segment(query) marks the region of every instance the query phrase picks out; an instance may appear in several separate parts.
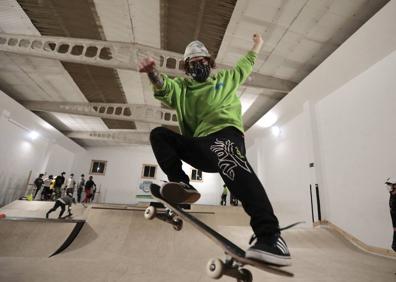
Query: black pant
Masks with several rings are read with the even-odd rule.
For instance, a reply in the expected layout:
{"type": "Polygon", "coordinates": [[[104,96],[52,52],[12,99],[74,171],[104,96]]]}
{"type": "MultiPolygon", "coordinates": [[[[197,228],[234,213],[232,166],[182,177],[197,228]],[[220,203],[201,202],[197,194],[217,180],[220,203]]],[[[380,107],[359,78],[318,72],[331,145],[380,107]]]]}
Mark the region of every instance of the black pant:
{"type": "Polygon", "coordinates": [[[51,192],[50,187],[44,186],[43,190],[41,194],[41,200],[48,200],[50,197],[51,192]]]}
{"type": "Polygon", "coordinates": [[[74,193],[74,188],[66,188],[66,194],[70,193],[72,196],[74,193]]]}
{"type": "Polygon", "coordinates": [[[56,200],[54,205],[53,208],[52,208],[47,212],[47,216],[48,215],[54,211],[56,211],[60,206],[61,210],[61,211],[59,215],[59,217],[60,219],[65,211],[65,207],[66,205],[60,201],[58,200],[56,200]]]}
{"type": "Polygon", "coordinates": [[[391,195],[389,201],[390,212],[392,221],[393,228],[396,228],[396,195],[391,195]]]}
{"type": "Polygon", "coordinates": [[[263,187],[246,158],[245,151],[244,136],[240,131],[233,127],[228,127],[205,137],[201,137],[191,138],[183,136],[163,127],[158,127],[151,131],[150,139],[153,151],[160,166],[167,176],[169,181],[189,183],[189,178],[182,169],[182,160],[194,167],[205,172],[218,172],[229,189],[241,202],[245,211],[250,215],[251,219],[250,223],[256,235],[265,237],[273,234],[278,231],[279,225],[270,202],[263,187]]]}
{"type": "Polygon", "coordinates": [[[77,197],[79,204],[81,201],[81,197],[83,188],[81,187],[80,186],[77,190],[77,197]]]}
{"type": "MultiPolygon", "coordinates": [[[[390,211],[392,222],[393,227],[395,230],[396,226],[396,195],[391,195],[389,201],[390,211]]],[[[394,230],[393,235],[392,249],[396,252],[396,231],[394,230]]]]}
{"type": "Polygon", "coordinates": [[[33,196],[33,200],[36,198],[37,194],[41,188],[41,186],[36,186],[36,189],[33,196]]]}
{"type": "Polygon", "coordinates": [[[221,205],[227,206],[226,205],[226,203],[227,195],[224,195],[224,193],[221,197],[221,205]]]}

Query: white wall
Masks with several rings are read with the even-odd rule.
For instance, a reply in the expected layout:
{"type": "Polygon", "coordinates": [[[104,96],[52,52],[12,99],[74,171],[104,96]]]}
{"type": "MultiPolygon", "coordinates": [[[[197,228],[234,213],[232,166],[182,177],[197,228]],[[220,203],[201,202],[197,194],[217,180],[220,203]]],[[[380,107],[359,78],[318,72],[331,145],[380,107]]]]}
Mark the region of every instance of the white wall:
{"type": "MultiPolygon", "coordinates": [[[[167,180],[166,176],[159,167],[150,146],[140,146],[103,147],[88,148],[87,152],[76,157],[72,171],[77,175],[83,174],[88,175],[92,160],[102,160],[107,161],[107,168],[104,176],[100,175],[93,175],[95,182],[101,191],[98,198],[99,202],[112,203],[133,204],[137,203],[136,196],[140,184],[145,180],[151,180],[141,178],[143,164],[152,164],[157,165],[157,171],[156,176],[153,182],[160,184],[162,180],[167,180]]],[[[203,173],[203,182],[191,182],[191,184],[199,190],[202,196],[197,204],[219,204],[223,181],[217,174],[213,174],[203,173]]],[[[191,167],[184,163],[183,168],[188,175],[191,175],[191,167]]]]}
{"type": "Polygon", "coordinates": [[[395,107],[396,103],[396,82],[394,78],[396,70],[396,1],[391,1],[364,25],[269,112],[262,119],[274,114],[278,119],[277,124],[283,132],[277,139],[271,135],[270,129],[264,129],[256,125],[247,133],[248,146],[254,148],[260,159],[263,181],[281,217],[287,219],[309,217],[310,211],[305,198],[309,184],[319,183],[322,208],[322,219],[327,219],[367,244],[375,247],[390,248],[392,232],[388,203],[388,195],[383,184],[387,177],[396,174],[396,131],[392,129],[396,123],[395,107]],[[315,162],[315,168],[307,168],[310,162],[315,162]],[[293,187],[285,188],[288,182],[293,187]],[[276,203],[283,200],[286,204],[276,203]]]}
{"type": "Polygon", "coordinates": [[[75,152],[81,152],[85,150],[53,128],[43,120],[0,91],[0,180],[0,206],[8,203],[24,195],[30,171],[32,171],[32,175],[29,183],[31,183],[38,174],[46,171],[58,174],[60,169],[65,170],[70,170],[73,160],[75,152]],[[37,139],[31,140],[28,135],[31,130],[37,131],[40,135],[37,139]],[[55,164],[56,160],[62,160],[62,163],[55,164]]]}
{"type": "Polygon", "coordinates": [[[267,190],[275,211],[282,225],[298,221],[302,221],[311,222],[311,217],[309,187],[308,155],[306,145],[304,116],[301,114],[288,123],[282,126],[282,130],[279,136],[275,136],[271,134],[259,140],[260,144],[258,152],[261,160],[262,181],[267,190]]]}
{"type": "Polygon", "coordinates": [[[322,169],[324,188],[328,191],[326,201],[328,211],[327,216],[330,221],[357,236],[369,245],[375,245],[388,246],[391,239],[391,223],[388,204],[388,194],[383,183],[387,177],[396,175],[396,113],[395,109],[396,103],[395,91],[396,87],[396,51],[327,97],[318,102],[316,106],[316,115],[318,126],[321,151],[322,169]]]}

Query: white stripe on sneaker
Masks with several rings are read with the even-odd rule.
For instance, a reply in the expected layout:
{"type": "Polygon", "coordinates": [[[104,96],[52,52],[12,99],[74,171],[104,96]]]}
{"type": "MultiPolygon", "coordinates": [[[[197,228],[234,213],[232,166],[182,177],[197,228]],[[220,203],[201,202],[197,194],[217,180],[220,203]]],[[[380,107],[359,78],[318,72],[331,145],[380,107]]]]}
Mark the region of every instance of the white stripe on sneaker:
{"type": "Polygon", "coordinates": [[[276,244],[277,247],[281,250],[283,254],[287,254],[287,251],[283,245],[278,241],[276,244]]]}

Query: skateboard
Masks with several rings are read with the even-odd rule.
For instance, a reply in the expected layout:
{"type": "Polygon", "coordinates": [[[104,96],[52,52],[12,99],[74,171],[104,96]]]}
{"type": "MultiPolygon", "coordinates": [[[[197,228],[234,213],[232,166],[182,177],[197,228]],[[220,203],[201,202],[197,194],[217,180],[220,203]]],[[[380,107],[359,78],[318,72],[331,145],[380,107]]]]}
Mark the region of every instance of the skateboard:
{"type": "Polygon", "coordinates": [[[146,210],[144,215],[146,219],[150,220],[156,218],[171,224],[175,230],[180,231],[183,226],[183,221],[187,221],[216,244],[223,249],[226,256],[225,260],[214,258],[209,261],[206,268],[206,271],[209,276],[214,279],[220,279],[223,275],[233,277],[239,282],[252,282],[253,278],[252,273],[247,269],[242,267],[249,265],[270,273],[293,278],[294,274],[288,271],[284,270],[277,266],[245,257],[245,251],[198,219],[189,213],[185,211],[176,204],[169,202],[160,195],[160,186],[155,184],[151,184],[150,188],[152,195],[168,208],[163,212],[158,212],[156,208],[150,205],[146,210]]]}

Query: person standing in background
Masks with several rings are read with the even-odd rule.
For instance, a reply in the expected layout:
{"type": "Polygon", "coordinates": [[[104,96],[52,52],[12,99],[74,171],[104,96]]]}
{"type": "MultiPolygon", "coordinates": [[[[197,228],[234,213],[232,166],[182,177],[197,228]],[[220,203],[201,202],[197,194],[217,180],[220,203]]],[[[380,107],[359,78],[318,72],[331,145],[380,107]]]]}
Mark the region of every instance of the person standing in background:
{"type": "Polygon", "coordinates": [[[390,208],[390,213],[392,221],[393,231],[393,237],[392,248],[396,253],[396,177],[392,177],[387,179],[385,183],[390,194],[389,204],[390,208]]]}
{"type": "Polygon", "coordinates": [[[85,182],[85,197],[83,201],[83,203],[88,203],[90,200],[92,194],[92,190],[94,186],[96,189],[96,185],[94,181],[92,176],[89,176],[89,180],[85,182]]]}
{"type": "Polygon", "coordinates": [[[93,202],[94,201],[97,189],[96,184],[93,188],[92,195],[90,201],[91,202],[93,202]]]}
{"type": "Polygon", "coordinates": [[[230,193],[230,204],[234,206],[238,206],[238,198],[234,195],[236,194],[230,193]]]}
{"type": "Polygon", "coordinates": [[[34,182],[35,190],[33,197],[33,201],[35,199],[44,182],[42,178],[43,178],[44,174],[42,173],[41,172],[37,178],[36,178],[34,182]]]}
{"type": "Polygon", "coordinates": [[[51,183],[53,179],[53,175],[49,175],[45,180],[44,178],[43,189],[43,190],[41,194],[41,200],[42,200],[46,201],[50,199],[51,191],[50,189],[51,183]]]}
{"type": "Polygon", "coordinates": [[[223,191],[221,197],[221,203],[219,203],[223,206],[226,206],[227,195],[228,193],[227,187],[224,183],[223,187],[223,191]]]}
{"type": "Polygon", "coordinates": [[[70,194],[72,195],[74,194],[75,184],[76,186],[76,181],[74,179],[74,174],[72,173],[71,172],[70,176],[66,182],[66,194],[70,194]]]}
{"type": "Polygon", "coordinates": [[[63,185],[65,181],[65,177],[63,176],[67,173],[63,172],[55,178],[54,188],[55,192],[55,200],[61,197],[62,191],[62,185],[63,185]]]}
{"type": "Polygon", "coordinates": [[[83,189],[85,186],[85,177],[84,179],[85,175],[83,174],[81,174],[81,177],[78,185],[77,192],[77,199],[80,204],[81,200],[81,197],[83,189]]]}

